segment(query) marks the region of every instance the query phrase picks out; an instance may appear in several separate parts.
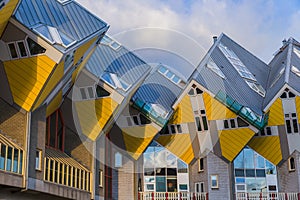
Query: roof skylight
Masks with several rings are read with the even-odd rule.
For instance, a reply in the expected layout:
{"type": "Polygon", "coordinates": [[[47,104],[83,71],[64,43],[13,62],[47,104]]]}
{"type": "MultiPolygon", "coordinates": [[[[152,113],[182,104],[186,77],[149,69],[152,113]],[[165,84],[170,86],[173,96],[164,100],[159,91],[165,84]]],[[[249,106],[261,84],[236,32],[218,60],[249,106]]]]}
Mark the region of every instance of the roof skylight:
{"type": "Polygon", "coordinates": [[[300,77],[300,70],[294,66],[292,66],[291,71],[296,74],[296,75],[300,77]]]}
{"type": "Polygon", "coordinates": [[[176,75],[171,71],[165,67],[164,66],[160,66],[158,70],[158,72],[165,76],[167,78],[171,81],[176,84],[178,84],[181,86],[186,84],[184,82],[184,81],[183,80],[182,81],[180,77],[176,75]],[[184,83],[184,84],[179,84],[180,83],[184,83]]]}
{"type": "Polygon", "coordinates": [[[225,78],[225,75],[223,73],[216,64],[210,56],[209,59],[206,65],[206,67],[213,71],[214,72],[218,75],[223,78],[225,78]]]}
{"type": "Polygon", "coordinates": [[[247,81],[246,82],[249,86],[251,88],[256,92],[262,96],[264,97],[266,92],[264,88],[259,84],[255,82],[247,81]]]}
{"type": "Polygon", "coordinates": [[[117,42],[108,36],[106,35],[104,35],[103,38],[102,38],[100,43],[104,45],[106,45],[110,47],[115,50],[118,50],[121,46],[121,44],[117,42]]]}
{"type": "Polygon", "coordinates": [[[129,88],[131,86],[119,77],[117,76],[119,75],[112,73],[106,72],[102,74],[101,79],[111,86],[115,89],[122,89],[123,91],[127,91],[129,88]]]}
{"type": "Polygon", "coordinates": [[[76,40],[75,40],[58,30],[57,28],[45,25],[40,25],[33,28],[37,33],[43,37],[52,44],[60,44],[67,48],[76,42],[76,40]]]}
{"type": "Polygon", "coordinates": [[[300,58],[300,50],[295,47],[293,49],[295,54],[299,57],[297,58],[300,58]]]}
{"type": "Polygon", "coordinates": [[[245,78],[250,80],[257,81],[255,77],[253,75],[242,62],[234,52],[224,45],[225,44],[220,43],[218,46],[219,48],[226,57],[235,68],[237,70],[241,77],[245,78]]]}
{"type": "Polygon", "coordinates": [[[270,87],[273,87],[275,84],[280,78],[284,72],[285,71],[285,67],[284,64],[282,68],[272,83],[270,87]]]}

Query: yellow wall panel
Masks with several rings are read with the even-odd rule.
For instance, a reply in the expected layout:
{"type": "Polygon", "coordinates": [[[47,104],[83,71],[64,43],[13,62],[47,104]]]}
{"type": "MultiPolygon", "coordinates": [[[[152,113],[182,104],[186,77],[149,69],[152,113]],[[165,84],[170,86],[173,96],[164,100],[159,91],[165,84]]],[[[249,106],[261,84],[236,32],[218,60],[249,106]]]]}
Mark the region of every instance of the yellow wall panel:
{"type": "Polygon", "coordinates": [[[74,64],[76,64],[80,59],[87,51],[91,46],[92,45],[96,42],[97,37],[94,37],[94,38],[90,40],[84,44],[80,46],[80,47],[76,49],[76,51],[74,55],[74,64]]]}
{"type": "Polygon", "coordinates": [[[300,97],[298,96],[297,96],[295,101],[296,103],[296,108],[299,124],[300,122],[300,97]]]}
{"type": "Polygon", "coordinates": [[[187,95],[185,95],[182,100],[178,105],[176,109],[175,110],[174,114],[169,122],[169,124],[178,124],[185,123],[194,122],[194,117],[192,107],[189,96],[187,95]]]}
{"type": "Polygon", "coordinates": [[[185,162],[189,164],[195,156],[193,151],[191,137],[190,139],[190,134],[186,133],[187,134],[161,135],[156,141],[166,148],[175,155],[180,158],[185,162]]]}
{"type": "Polygon", "coordinates": [[[75,102],[75,106],[77,113],[82,133],[88,137],[92,140],[95,140],[98,136],[112,115],[114,111],[118,105],[115,101],[110,98],[100,98],[102,99],[75,102]]]}
{"type": "Polygon", "coordinates": [[[52,73],[51,77],[48,80],[48,81],[45,86],[42,92],[34,106],[34,109],[38,108],[44,101],[55,87],[59,82],[63,76],[64,74],[64,62],[62,62],[58,64],[52,73]]]}
{"type": "Polygon", "coordinates": [[[154,126],[150,125],[146,125],[144,126],[138,126],[123,128],[122,129],[124,141],[126,148],[127,151],[133,158],[137,160],[140,156],[143,153],[159,130],[157,130],[154,126]]]}
{"type": "Polygon", "coordinates": [[[208,120],[218,120],[231,118],[235,118],[238,116],[230,110],[224,105],[219,102],[208,94],[204,92],[203,95],[204,104],[205,104],[206,113],[208,120]]]}
{"type": "Polygon", "coordinates": [[[232,161],[245,146],[255,134],[253,131],[248,128],[241,128],[239,129],[225,130],[219,131],[220,145],[222,154],[227,160],[232,161]]]}
{"type": "Polygon", "coordinates": [[[10,87],[15,103],[24,109],[28,111],[30,110],[37,97],[39,94],[56,63],[45,55],[40,56],[9,61],[4,62],[4,65],[10,87]]]}
{"type": "Polygon", "coordinates": [[[46,115],[47,117],[52,114],[52,113],[58,109],[62,101],[62,91],[60,91],[56,96],[49,104],[47,107],[46,111],[46,115]]]}
{"type": "Polygon", "coordinates": [[[249,148],[250,147],[265,158],[271,162],[275,165],[276,165],[282,160],[282,156],[280,144],[280,140],[279,136],[268,136],[264,137],[256,137],[252,139],[251,140],[248,144],[249,148]]]}
{"type": "Polygon", "coordinates": [[[282,101],[279,97],[272,105],[270,108],[269,118],[268,122],[268,126],[283,125],[284,125],[284,115],[282,105],[282,101]]]}
{"type": "Polygon", "coordinates": [[[8,21],[17,5],[19,1],[20,0],[10,0],[7,5],[4,6],[0,12],[0,37],[1,37],[4,30],[6,26],[8,21]]]}

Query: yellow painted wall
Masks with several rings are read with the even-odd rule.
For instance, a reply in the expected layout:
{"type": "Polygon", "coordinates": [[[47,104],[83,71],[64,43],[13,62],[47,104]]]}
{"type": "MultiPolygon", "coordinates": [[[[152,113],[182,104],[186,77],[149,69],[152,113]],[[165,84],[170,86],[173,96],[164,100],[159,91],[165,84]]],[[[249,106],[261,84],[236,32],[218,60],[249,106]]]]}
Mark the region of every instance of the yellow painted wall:
{"type": "Polygon", "coordinates": [[[231,118],[235,118],[238,116],[230,110],[224,105],[222,104],[212,97],[207,93],[203,93],[203,98],[205,106],[206,112],[206,113],[208,120],[219,120],[231,118]]]}
{"type": "Polygon", "coordinates": [[[75,106],[77,113],[82,133],[84,134],[92,140],[94,141],[97,137],[112,115],[114,111],[118,105],[115,101],[110,98],[100,98],[102,99],[75,102],[75,106]]]}
{"type": "Polygon", "coordinates": [[[193,159],[195,157],[192,145],[192,143],[189,132],[185,134],[179,134],[165,135],[161,135],[156,141],[166,148],[175,155],[181,159],[185,162],[189,164],[193,159]]]}
{"type": "Polygon", "coordinates": [[[15,103],[27,111],[29,111],[33,105],[35,101],[47,79],[54,67],[56,63],[45,55],[41,55],[36,57],[26,58],[4,62],[4,65],[10,87],[15,103]]]}
{"type": "Polygon", "coordinates": [[[74,64],[76,64],[80,59],[87,51],[91,46],[92,45],[96,42],[97,37],[94,37],[94,38],[88,41],[82,45],[78,48],[77,48],[75,53],[74,56],[74,64]]]}
{"type": "Polygon", "coordinates": [[[183,123],[194,122],[194,117],[192,107],[189,96],[187,95],[185,95],[182,100],[178,105],[172,117],[169,122],[169,124],[179,124],[183,123]]]}
{"type": "Polygon", "coordinates": [[[0,37],[1,37],[6,26],[8,21],[16,7],[19,1],[20,0],[10,0],[7,5],[4,6],[0,12],[0,37]]]}
{"type": "Polygon", "coordinates": [[[59,82],[63,76],[64,74],[64,62],[60,62],[54,70],[51,76],[38,99],[34,106],[34,109],[38,108],[45,100],[51,92],[59,82]]]}
{"type": "Polygon", "coordinates": [[[300,122],[300,97],[298,96],[297,96],[295,101],[296,103],[296,108],[299,124],[300,122]]]}
{"type": "Polygon", "coordinates": [[[284,115],[282,105],[282,101],[279,97],[272,105],[270,108],[269,118],[268,122],[268,126],[283,125],[285,124],[284,119],[284,115]]]}
{"type": "Polygon", "coordinates": [[[46,111],[46,115],[47,117],[52,114],[52,113],[58,109],[62,101],[62,91],[60,91],[56,96],[49,104],[47,107],[46,111]]]}
{"type": "Polygon", "coordinates": [[[150,125],[146,125],[144,126],[138,126],[122,128],[122,130],[124,141],[128,154],[132,156],[133,158],[137,160],[140,156],[143,153],[159,130],[157,130],[154,126],[150,125]]]}
{"type": "Polygon", "coordinates": [[[223,157],[230,161],[234,161],[233,160],[245,146],[255,134],[251,129],[247,128],[241,128],[237,129],[225,130],[219,131],[219,135],[221,150],[223,157]]]}
{"type": "Polygon", "coordinates": [[[248,144],[249,148],[250,147],[265,158],[271,162],[275,165],[276,165],[282,160],[282,156],[280,144],[280,140],[279,136],[268,136],[264,137],[256,137],[252,139],[251,140],[248,144]]]}

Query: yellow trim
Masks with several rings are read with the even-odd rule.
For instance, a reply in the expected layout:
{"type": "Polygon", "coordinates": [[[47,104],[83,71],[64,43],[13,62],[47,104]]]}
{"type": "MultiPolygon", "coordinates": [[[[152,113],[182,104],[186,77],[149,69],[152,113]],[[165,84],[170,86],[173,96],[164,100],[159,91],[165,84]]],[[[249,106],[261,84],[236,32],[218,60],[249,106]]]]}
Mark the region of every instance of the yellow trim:
{"type": "Polygon", "coordinates": [[[162,135],[156,140],[156,141],[185,162],[189,164],[193,159],[195,157],[192,145],[192,141],[189,133],[184,133],[186,134],[162,135]]]}
{"type": "Polygon", "coordinates": [[[128,154],[132,156],[136,161],[148,146],[154,137],[158,132],[159,130],[153,126],[151,125],[146,125],[144,126],[138,126],[132,127],[122,128],[122,130],[124,141],[128,154]]]}
{"type": "Polygon", "coordinates": [[[20,0],[10,0],[7,5],[5,5],[2,9],[0,13],[0,37],[1,37],[8,22],[19,1],[20,0]]]}
{"type": "Polygon", "coordinates": [[[93,100],[81,101],[75,102],[75,106],[77,113],[82,133],[88,137],[90,139],[94,141],[98,136],[109,119],[118,105],[113,99],[109,98],[100,98],[102,99],[93,100]]]}
{"type": "Polygon", "coordinates": [[[169,124],[178,124],[185,123],[194,122],[194,117],[192,107],[189,96],[187,95],[185,95],[182,100],[178,105],[175,110],[175,111],[172,117],[169,122],[169,124]]]}
{"type": "Polygon", "coordinates": [[[47,79],[50,74],[56,63],[45,55],[33,57],[4,62],[4,65],[10,87],[15,103],[27,111],[29,111],[35,101],[47,79]]]}
{"type": "Polygon", "coordinates": [[[282,101],[279,97],[272,105],[270,108],[270,112],[269,116],[268,125],[269,126],[284,125],[285,124],[284,120],[284,116],[282,104],[282,101]]]}
{"type": "Polygon", "coordinates": [[[223,158],[224,156],[228,161],[233,161],[233,160],[245,146],[255,134],[251,129],[247,128],[238,128],[240,129],[225,130],[219,131],[220,146],[221,148],[223,158]]]}
{"type": "Polygon", "coordinates": [[[298,95],[295,100],[296,105],[296,109],[298,118],[298,123],[300,123],[300,98],[298,95]]]}
{"type": "Polygon", "coordinates": [[[46,112],[46,117],[47,117],[53,113],[54,111],[58,109],[62,101],[62,91],[60,91],[56,96],[49,104],[47,107],[46,112]]]}
{"type": "Polygon", "coordinates": [[[282,155],[281,151],[280,140],[279,136],[268,136],[264,137],[256,137],[252,139],[251,140],[248,144],[249,146],[250,147],[265,158],[271,162],[275,165],[277,165],[282,159],[282,155]]]}
{"type": "Polygon", "coordinates": [[[206,113],[208,120],[219,120],[232,118],[236,118],[238,116],[230,110],[225,106],[216,100],[207,93],[204,92],[203,95],[204,104],[205,104],[206,113]]]}

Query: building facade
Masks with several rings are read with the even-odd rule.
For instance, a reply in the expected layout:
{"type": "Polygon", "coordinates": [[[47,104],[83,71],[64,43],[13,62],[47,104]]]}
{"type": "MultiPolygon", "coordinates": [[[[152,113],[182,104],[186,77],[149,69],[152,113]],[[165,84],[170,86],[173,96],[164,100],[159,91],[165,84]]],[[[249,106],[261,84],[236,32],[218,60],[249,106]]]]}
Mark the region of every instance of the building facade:
{"type": "Polygon", "coordinates": [[[213,199],[237,199],[300,199],[300,135],[299,131],[300,113],[300,43],[292,38],[285,40],[268,65],[224,34],[215,39],[213,44],[190,77],[183,77],[164,64],[150,65],[118,42],[107,35],[108,24],[91,13],[74,0],[7,0],[0,2],[0,179],[0,198],[17,199],[121,199],[213,199]]]}

